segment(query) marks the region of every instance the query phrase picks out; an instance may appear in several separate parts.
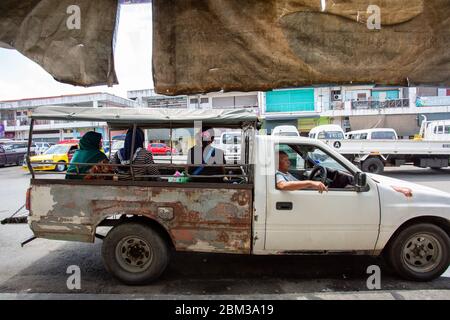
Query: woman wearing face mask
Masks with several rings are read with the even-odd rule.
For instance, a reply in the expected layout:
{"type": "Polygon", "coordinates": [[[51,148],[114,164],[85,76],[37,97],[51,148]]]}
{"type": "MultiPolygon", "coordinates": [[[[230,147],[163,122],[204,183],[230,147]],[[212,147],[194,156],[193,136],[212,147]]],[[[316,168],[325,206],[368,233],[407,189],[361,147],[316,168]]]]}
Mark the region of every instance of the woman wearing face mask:
{"type": "MultiPolygon", "coordinates": [[[[111,163],[125,165],[122,167],[118,167],[118,172],[124,175],[121,179],[126,180],[131,180],[132,178],[130,170],[127,166],[131,164],[136,165],[147,165],[144,167],[133,167],[133,175],[136,177],[135,180],[148,180],[149,178],[143,178],[138,176],[147,175],[159,175],[159,172],[156,166],[152,166],[154,162],[152,153],[148,151],[144,148],[144,144],[145,138],[144,133],[141,128],[136,128],[135,141],[133,149],[132,149],[133,129],[128,129],[125,140],[124,147],[118,150],[111,160],[111,163]]],[[[158,178],[150,178],[152,180],[158,180],[158,178]]]]}

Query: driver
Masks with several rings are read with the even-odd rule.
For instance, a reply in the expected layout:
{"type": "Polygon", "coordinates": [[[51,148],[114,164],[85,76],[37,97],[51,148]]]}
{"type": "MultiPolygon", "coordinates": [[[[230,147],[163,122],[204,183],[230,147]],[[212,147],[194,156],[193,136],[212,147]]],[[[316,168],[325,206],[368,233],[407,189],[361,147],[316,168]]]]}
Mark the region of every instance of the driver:
{"type": "Polygon", "coordinates": [[[322,182],[309,180],[305,180],[301,181],[296,178],[288,172],[290,165],[290,161],[287,154],[282,151],[278,152],[279,162],[279,170],[275,173],[276,181],[276,185],[277,189],[282,190],[286,190],[290,191],[292,190],[311,189],[315,189],[319,191],[319,193],[323,193],[324,191],[328,191],[328,189],[322,182]]]}

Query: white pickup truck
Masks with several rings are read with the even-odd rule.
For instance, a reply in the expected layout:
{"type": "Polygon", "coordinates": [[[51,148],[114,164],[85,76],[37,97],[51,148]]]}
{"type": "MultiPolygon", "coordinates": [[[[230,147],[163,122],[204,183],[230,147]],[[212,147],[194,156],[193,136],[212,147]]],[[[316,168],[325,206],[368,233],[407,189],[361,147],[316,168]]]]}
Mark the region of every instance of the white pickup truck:
{"type": "Polygon", "coordinates": [[[346,139],[342,140],[323,140],[336,151],[345,156],[347,159],[356,164],[365,172],[380,174],[384,171],[384,166],[389,166],[394,167],[409,164],[413,165],[417,167],[438,169],[448,167],[450,163],[450,141],[387,140],[353,140],[346,139]]]}
{"type": "MultiPolygon", "coordinates": [[[[204,182],[170,182],[146,180],[147,176],[132,175],[128,180],[100,178],[92,180],[40,178],[30,169],[33,176],[27,196],[27,207],[30,211],[29,224],[36,237],[73,241],[93,242],[96,236],[103,239],[102,255],[106,269],[115,277],[128,284],[146,283],[159,277],[169,262],[169,250],[263,255],[274,254],[350,254],[383,255],[398,274],[407,279],[426,281],[440,276],[450,265],[450,194],[430,188],[374,174],[366,174],[331,147],[318,140],[300,137],[270,136],[258,136],[250,125],[256,125],[256,116],[248,111],[213,110],[208,113],[178,110],[173,114],[166,110],[103,108],[99,111],[92,108],[39,107],[33,112],[32,119],[84,121],[105,121],[113,128],[139,124],[143,128],[159,125],[184,126],[199,120],[209,126],[217,125],[244,128],[242,136],[243,164],[227,166],[226,175],[235,174],[224,178],[222,183],[217,183],[217,174],[211,183],[208,175],[198,175],[204,182]],[[277,189],[275,176],[280,151],[287,154],[291,162],[289,172],[298,179],[321,181],[328,186],[328,192],[320,193],[314,190],[284,191],[277,189]],[[106,236],[98,234],[97,229],[101,226],[112,227],[106,236]]],[[[157,164],[160,174],[170,176],[183,165],[175,164],[157,164]]]]}

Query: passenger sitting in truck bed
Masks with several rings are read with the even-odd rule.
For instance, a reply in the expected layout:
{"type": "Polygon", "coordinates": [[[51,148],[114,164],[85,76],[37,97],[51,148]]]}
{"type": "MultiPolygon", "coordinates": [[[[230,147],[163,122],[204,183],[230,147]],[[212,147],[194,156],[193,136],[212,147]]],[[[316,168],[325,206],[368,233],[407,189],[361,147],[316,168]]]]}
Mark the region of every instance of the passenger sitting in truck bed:
{"type": "MultiPolygon", "coordinates": [[[[221,167],[190,167],[188,171],[190,175],[225,175],[225,170],[223,166],[225,163],[225,159],[224,152],[220,149],[214,148],[212,145],[214,138],[211,127],[205,127],[197,138],[196,145],[189,149],[187,163],[191,165],[195,164],[222,165],[221,167]]],[[[223,182],[223,178],[194,178],[190,178],[192,182],[216,182],[218,183],[223,182]]]]}
{"type": "Polygon", "coordinates": [[[72,158],[71,163],[89,163],[93,165],[78,165],[78,170],[76,165],[70,164],[67,170],[66,179],[83,179],[84,175],[79,174],[86,174],[90,170],[92,166],[104,160],[107,160],[107,156],[100,150],[101,146],[102,135],[99,133],[93,131],[89,131],[80,139],[79,144],[79,149],[77,150],[72,158]]]}
{"type": "Polygon", "coordinates": [[[309,180],[305,180],[301,181],[296,178],[291,174],[289,173],[290,161],[288,155],[284,152],[280,151],[282,152],[278,152],[279,162],[279,170],[275,173],[276,181],[276,185],[277,189],[282,190],[291,190],[311,189],[315,189],[319,191],[319,193],[323,193],[323,191],[328,191],[328,189],[322,182],[309,180]]]}
{"type": "Polygon", "coordinates": [[[128,130],[125,138],[124,147],[118,150],[111,160],[111,163],[125,165],[117,168],[118,173],[126,175],[120,178],[126,180],[131,180],[132,176],[129,167],[126,167],[131,164],[136,165],[147,165],[144,167],[133,167],[133,175],[136,177],[135,180],[159,180],[157,177],[153,178],[147,178],[139,177],[137,176],[150,175],[158,175],[160,174],[156,166],[152,166],[154,162],[152,153],[148,151],[144,148],[144,143],[145,139],[144,132],[139,128],[136,129],[134,148],[132,149],[133,128],[128,130]]]}

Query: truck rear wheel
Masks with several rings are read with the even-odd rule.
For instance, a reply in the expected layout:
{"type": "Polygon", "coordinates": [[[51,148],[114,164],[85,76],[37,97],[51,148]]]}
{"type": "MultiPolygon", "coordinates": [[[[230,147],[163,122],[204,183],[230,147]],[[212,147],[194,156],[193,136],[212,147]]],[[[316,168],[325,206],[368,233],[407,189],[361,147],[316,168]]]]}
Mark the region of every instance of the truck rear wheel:
{"type": "Polygon", "coordinates": [[[361,169],[362,167],[362,171],[377,174],[381,174],[384,170],[384,165],[382,161],[378,158],[372,157],[374,158],[369,158],[365,160],[362,164],[361,169]]]}
{"type": "Polygon", "coordinates": [[[114,227],[107,235],[104,240],[102,247],[102,255],[105,268],[116,278],[125,284],[134,285],[139,285],[146,284],[157,279],[164,272],[169,260],[169,249],[165,240],[151,227],[142,223],[134,222],[127,222],[114,227]]]}
{"type": "Polygon", "coordinates": [[[423,223],[410,226],[400,232],[389,247],[387,255],[390,264],[393,268],[400,276],[409,280],[420,281],[429,281],[439,277],[450,266],[450,238],[446,232],[440,228],[432,224],[423,223]]]}

